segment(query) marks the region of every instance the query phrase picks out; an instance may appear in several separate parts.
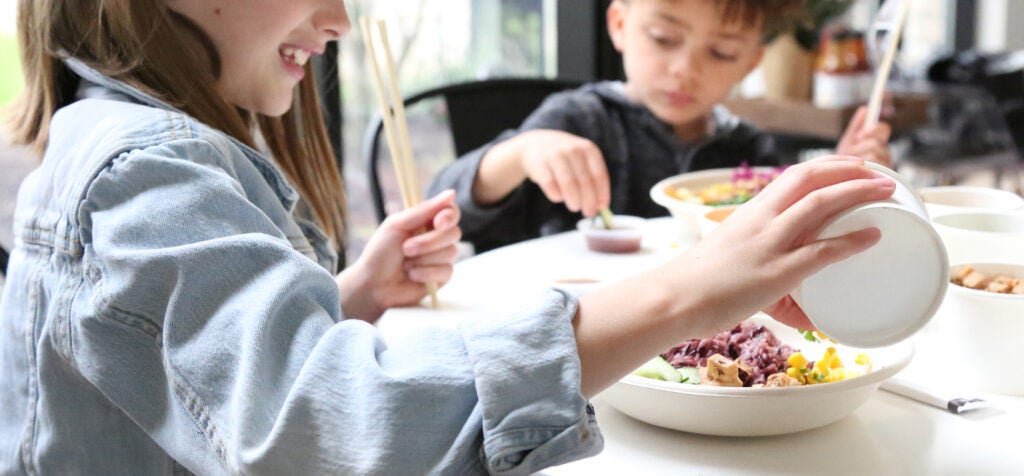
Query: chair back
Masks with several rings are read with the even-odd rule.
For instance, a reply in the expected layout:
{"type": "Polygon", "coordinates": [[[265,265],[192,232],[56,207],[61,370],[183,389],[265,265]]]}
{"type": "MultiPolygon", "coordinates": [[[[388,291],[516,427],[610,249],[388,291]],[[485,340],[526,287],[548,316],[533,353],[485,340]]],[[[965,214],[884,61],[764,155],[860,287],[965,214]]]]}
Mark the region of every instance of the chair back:
{"type": "MultiPolygon", "coordinates": [[[[437,118],[446,124],[453,147],[453,160],[491,141],[505,130],[517,128],[527,116],[535,110],[549,94],[576,87],[583,83],[564,80],[539,78],[504,78],[473,81],[443,86],[418,93],[403,99],[407,110],[418,103],[431,99],[440,99],[444,106],[445,119],[437,118]]],[[[385,174],[381,158],[383,150],[381,138],[383,129],[381,117],[378,113],[369,122],[364,139],[363,153],[366,163],[373,204],[379,223],[387,216],[387,203],[399,203],[394,192],[385,198],[384,189],[395,190],[382,184],[383,179],[393,174],[385,174]]],[[[417,140],[415,132],[416,124],[410,116],[409,125],[414,147],[417,140]]],[[[426,176],[428,180],[439,167],[435,166],[426,176]]],[[[414,154],[419,162],[421,156],[414,154]]]]}

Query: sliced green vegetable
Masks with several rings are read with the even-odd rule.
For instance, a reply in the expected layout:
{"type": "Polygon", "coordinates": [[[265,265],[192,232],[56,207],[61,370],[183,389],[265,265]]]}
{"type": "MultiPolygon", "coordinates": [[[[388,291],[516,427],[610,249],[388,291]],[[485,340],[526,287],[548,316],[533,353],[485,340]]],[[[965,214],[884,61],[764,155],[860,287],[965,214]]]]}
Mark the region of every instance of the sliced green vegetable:
{"type": "Polygon", "coordinates": [[[688,367],[684,366],[676,369],[682,377],[681,383],[685,383],[695,385],[701,384],[701,380],[698,368],[696,367],[688,367]]]}
{"type": "Polygon", "coordinates": [[[631,373],[638,376],[677,383],[682,381],[683,375],[673,366],[660,356],[656,356],[631,373]]]}
{"type": "Polygon", "coordinates": [[[814,331],[808,330],[798,330],[800,334],[804,337],[805,340],[812,342],[819,342],[819,340],[815,334],[814,335],[814,331]]]}
{"type": "Polygon", "coordinates": [[[614,227],[613,217],[611,212],[609,208],[603,208],[598,212],[601,220],[603,224],[606,229],[613,229],[614,227]]]}

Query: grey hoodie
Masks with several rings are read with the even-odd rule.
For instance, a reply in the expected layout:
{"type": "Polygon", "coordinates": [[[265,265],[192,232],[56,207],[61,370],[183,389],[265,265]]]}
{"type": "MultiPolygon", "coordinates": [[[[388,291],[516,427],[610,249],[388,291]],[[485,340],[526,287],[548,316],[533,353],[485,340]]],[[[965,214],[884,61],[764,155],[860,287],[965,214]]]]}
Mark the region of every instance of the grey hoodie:
{"type": "Polygon", "coordinates": [[[466,240],[474,244],[478,252],[528,239],[573,229],[583,215],[568,210],[563,203],[551,203],[536,184],[528,179],[497,204],[483,207],[472,200],[471,187],[481,161],[486,152],[497,143],[524,131],[540,129],[562,130],[590,140],[598,146],[605,160],[611,183],[611,208],[615,213],[649,217],[667,216],[667,210],[653,202],[649,195],[650,188],[663,178],[689,171],[738,166],[744,161],[751,165],[778,165],[778,159],[772,138],[732,114],[723,106],[716,106],[713,112],[713,133],[697,143],[683,143],[678,139],[670,125],[660,120],[645,107],[628,99],[622,82],[598,82],[552,95],[514,131],[507,131],[490,143],[463,156],[440,172],[429,187],[429,196],[451,187],[456,190],[458,203],[462,211],[461,226],[466,240]]]}

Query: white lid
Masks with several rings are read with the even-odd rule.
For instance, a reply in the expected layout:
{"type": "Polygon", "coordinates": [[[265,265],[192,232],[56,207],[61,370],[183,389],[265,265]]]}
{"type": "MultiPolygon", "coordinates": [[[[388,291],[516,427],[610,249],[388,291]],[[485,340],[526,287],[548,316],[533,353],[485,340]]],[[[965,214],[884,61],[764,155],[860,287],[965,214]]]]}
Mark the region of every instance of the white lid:
{"type": "Polygon", "coordinates": [[[936,312],[945,294],[949,277],[949,264],[945,249],[935,230],[925,218],[898,204],[879,202],[855,208],[841,215],[823,230],[820,236],[825,239],[876,226],[882,233],[881,240],[871,248],[840,262],[834,263],[806,279],[792,295],[817,328],[840,343],[860,347],[874,347],[892,344],[908,337],[923,327],[936,312]]]}

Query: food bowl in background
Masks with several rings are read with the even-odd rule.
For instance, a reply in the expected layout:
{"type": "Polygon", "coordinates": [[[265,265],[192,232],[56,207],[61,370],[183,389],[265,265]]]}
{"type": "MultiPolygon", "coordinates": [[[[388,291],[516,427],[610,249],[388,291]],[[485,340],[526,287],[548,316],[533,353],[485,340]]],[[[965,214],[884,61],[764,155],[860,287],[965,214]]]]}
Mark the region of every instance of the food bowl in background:
{"type": "MultiPolygon", "coordinates": [[[[789,387],[725,387],[668,382],[634,375],[627,376],[604,391],[599,397],[606,403],[629,416],[656,426],[700,434],[731,436],[760,436],[786,434],[820,427],[849,416],[873,395],[881,382],[902,370],[910,361],[914,352],[913,343],[906,341],[890,346],[864,351],[837,345],[840,357],[846,362],[859,352],[866,352],[873,362],[873,371],[860,376],[832,383],[789,387]]],[[[781,341],[810,355],[822,355],[827,344],[808,342],[794,329],[785,326],[759,313],[750,319],[769,328],[781,341]]]]}
{"type": "Polygon", "coordinates": [[[971,186],[938,186],[922,188],[918,190],[931,217],[967,211],[1006,211],[1024,213],[1024,198],[1010,191],[995,188],[971,186]]]}
{"type": "Polygon", "coordinates": [[[729,205],[725,206],[714,207],[702,214],[700,220],[701,237],[706,237],[740,205],[729,205]]]}
{"type": "Polygon", "coordinates": [[[906,180],[891,170],[869,162],[872,169],[895,180],[897,185],[892,198],[858,206],[844,212],[824,228],[819,238],[832,238],[870,227],[877,227],[881,232],[881,240],[868,250],[826,267],[805,279],[791,295],[819,330],[842,343],[859,347],[873,347],[889,345],[909,337],[927,324],[939,308],[948,285],[949,261],[942,241],[930,222],[923,204],[906,180]]]}
{"type": "MultiPolygon", "coordinates": [[[[955,284],[951,284],[939,312],[940,332],[949,350],[948,357],[956,380],[963,379],[980,390],[1003,394],[1024,395],[1024,374],[1019,367],[1024,360],[1024,295],[999,293],[972,289],[955,284]]],[[[1024,279],[1024,261],[1018,262],[973,262],[968,265],[986,276],[1002,275],[1024,279]]],[[[955,275],[966,264],[961,264],[951,268],[955,275]]]]}
{"type": "Polygon", "coordinates": [[[932,219],[934,226],[945,245],[951,264],[988,261],[998,262],[1009,261],[1024,261],[1024,214],[1004,211],[966,211],[936,216],[932,219]]]}
{"type": "Polygon", "coordinates": [[[582,234],[589,249],[596,252],[607,253],[630,253],[638,251],[641,247],[643,234],[643,229],[646,224],[646,220],[640,217],[625,215],[613,215],[613,228],[609,229],[605,228],[600,218],[587,218],[580,220],[577,224],[577,228],[582,234]]]}
{"type": "Polygon", "coordinates": [[[747,168],[719,168],[686,173],[674,176],[661,180],[650,189],[650,196],[654,202],[666,208],[670,213],[681,224],[683,236],[699,238],[701,234],[701,228],[700,221],[704,213],[718,206],[727,206],[736,204],[708,205],[698,200],[690,201],[679,198],[673,191],[683,188],[696,192],[718,185],[732,183],[735,175],[746,173],[764,176],[774,176],[780,173],[779,169],[771,167],[751,167],[747,168]]]}

